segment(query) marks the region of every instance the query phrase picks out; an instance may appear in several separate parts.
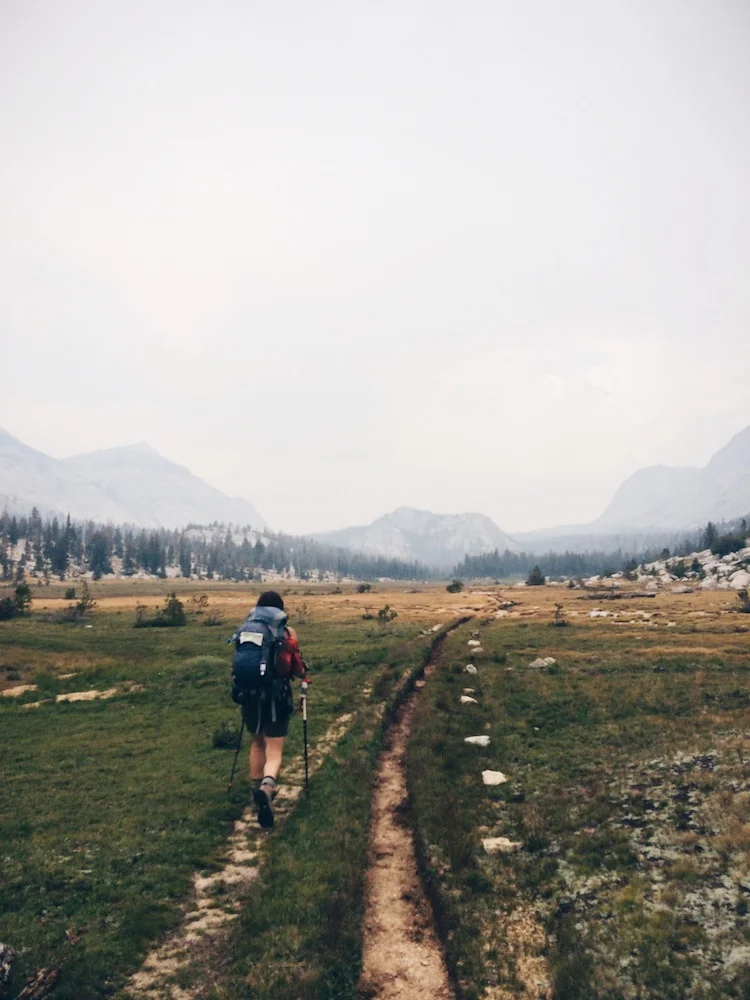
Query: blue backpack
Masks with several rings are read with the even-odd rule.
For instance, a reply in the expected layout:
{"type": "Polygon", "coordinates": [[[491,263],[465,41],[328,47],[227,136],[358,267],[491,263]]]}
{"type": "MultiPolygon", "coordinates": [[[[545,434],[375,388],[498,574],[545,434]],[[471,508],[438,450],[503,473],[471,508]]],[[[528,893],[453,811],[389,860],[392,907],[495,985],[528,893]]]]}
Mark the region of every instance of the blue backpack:
{"type": "Polygon", "coordinates": [[[232,699],[239,704],[246,704],[253,700],[274,700],[278,695],[278,680],[275,668],[277,653],[286,635],[286,624],[288,617],[285,612],[273,607],[255,607],[233,637],[235,648],[232,667],[232,699]]]}

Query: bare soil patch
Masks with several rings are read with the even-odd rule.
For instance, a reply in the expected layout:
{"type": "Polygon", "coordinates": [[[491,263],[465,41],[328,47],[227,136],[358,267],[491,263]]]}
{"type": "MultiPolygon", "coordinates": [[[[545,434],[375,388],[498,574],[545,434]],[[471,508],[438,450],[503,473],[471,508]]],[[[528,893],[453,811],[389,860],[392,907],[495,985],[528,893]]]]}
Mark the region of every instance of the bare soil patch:
{"type": "MultiPolygon", "coordinates": [[[[156,1000],[187,1000],[201,995],[206,983],[208,965],[204,966],[199,983],[189,986],[176,984],[175,980],[182,971],[200,964],[201,958],[215,948],[220,935],[240,914],[244,892],[258,874],[261,855],[266,839],[274,834],[259,827],[253,806],[249,805],[236,822],[227,844],[226,861],[221,869],[206,875],[196,872],[193,878],[193,893],[180,928],[165,941],[149,953],[139,971],[132,976],[126,991],[126,996],[156,1000]]],[[[296,761],[285,768],[274,804],[275,830],[279,828],[293,809],[303,791],[304,769],[300,762],[296,761]]],[[[332,724],[310,753],[310,775],[314,774],[351,725],[355,715],[349,713],[341,716],[332,724]]]]}
{"type": "Polygon", "coordinates": [[[388,1000],[448,1000],[454,996],[434,924],[432,911],[421,884],[408,812],[405,760],[407,743],[418,696],[416,689],[407,700],[390,734],[390,743],[381,756],[373,800],[369,872],[367,880],[367,906],[365,915],[363,969],[360,984],[360,997],[388,1000]]]}

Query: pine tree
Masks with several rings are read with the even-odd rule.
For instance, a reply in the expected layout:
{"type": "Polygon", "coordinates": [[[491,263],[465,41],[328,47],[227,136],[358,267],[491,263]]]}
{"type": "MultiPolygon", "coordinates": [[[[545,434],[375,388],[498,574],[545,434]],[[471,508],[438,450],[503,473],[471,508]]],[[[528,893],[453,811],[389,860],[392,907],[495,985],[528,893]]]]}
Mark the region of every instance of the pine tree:
{"type": "Polygon", "coordinates": [[[709,521],[703,533],[702,540],[704,549],[711,549],[716,542],[718,536],[718,532],[715,525],[709,521]]]}
{"type": "Polygon", "coordinates": [[[95,531],[91,537],[88,547],[89,569],[92,571],[94,580],[99,580],[105,574],[109,574],[113,572],[110,560],[110,545],[109,540],[103,531],[95,531]]]}

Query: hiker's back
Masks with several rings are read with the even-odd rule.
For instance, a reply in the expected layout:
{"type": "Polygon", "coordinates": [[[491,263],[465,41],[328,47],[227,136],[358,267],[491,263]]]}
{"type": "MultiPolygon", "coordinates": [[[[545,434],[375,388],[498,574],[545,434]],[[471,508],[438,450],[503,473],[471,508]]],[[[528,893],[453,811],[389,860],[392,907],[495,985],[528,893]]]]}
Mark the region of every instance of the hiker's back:
{"type": "Polygon", "coordinates": [[[244,703],[250,698],[270,695],[278,675],[276,667],[279,651],[287,635],[286,625],[287,619],[285,612],[273,607],[258,606],[253,609],[235,635],[235,650],[232,668],[232,698],[238,703],[244,703]]]}

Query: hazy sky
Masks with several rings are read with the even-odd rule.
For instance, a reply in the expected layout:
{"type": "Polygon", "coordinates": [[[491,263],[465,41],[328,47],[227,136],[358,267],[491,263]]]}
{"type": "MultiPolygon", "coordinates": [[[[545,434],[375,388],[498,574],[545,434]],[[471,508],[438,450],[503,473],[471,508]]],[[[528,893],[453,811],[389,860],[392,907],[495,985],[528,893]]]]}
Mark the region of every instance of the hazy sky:
{"type": "Polygon", "coordinates": [[[0,426],[55,457],[144,440],[217,486],[255,502],[274,527],[298,532],[365,522],[403,503],[439,511],[482,510],[511,531],[597,517],[621,479],[645,463],[700,464],[750,421],[750,5],[744,0],[503,0],[340,2],[2,0],[0,15],[0,426]]]}

